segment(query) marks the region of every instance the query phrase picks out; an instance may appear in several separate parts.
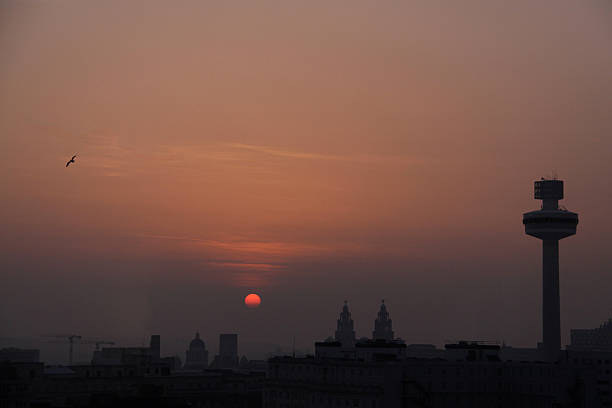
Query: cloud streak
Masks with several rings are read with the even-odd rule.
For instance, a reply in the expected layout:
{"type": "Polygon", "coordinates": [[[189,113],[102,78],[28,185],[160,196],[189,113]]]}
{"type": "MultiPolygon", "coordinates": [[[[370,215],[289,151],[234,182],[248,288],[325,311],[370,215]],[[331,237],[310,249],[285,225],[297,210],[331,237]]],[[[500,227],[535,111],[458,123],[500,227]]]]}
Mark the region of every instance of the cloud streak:
{"type": "Polygon", "coordinates": [[[253,152],[261,153],[279,157],[314,160],[344,161],[351,161],[352,157],[336,155],[321,154],[287,150],[277,148],[269,146],[265,146],[239,143],[228,143],[227,146],[239,150],[247,150],[253,152]]]}
{"type": "Polygon", "coordinates": [[[431,159],[415,158],[403,156],[395,156],[391,155],[387,156],[380,155],[364,154],[344,155],[315,153],[293,150],[284,149],[271,146],[237,143],[229,143],[225,145],[231,148],[285,158],[311,160],[345,162],[349,162],[367,164],[420,164],[434,161],[431,159]]]}
{"type": "Polygon", "coordinates": [[[323,258],[345,254],[363,253],[369,249],[361,245],[350,243],[335,243],[331,245],[274,241],[261,241],[251,240],[239,237],[222,240],[205,239],[196,237],[155,234],[134,234],[141,238],[177,242],[180,248],[203,258],[201,264],[209,270],[219,272],[218,276],[237,286],[266,286],[273,285],[276,277],[280,274],[290,272],[292,263],[310,259],[323,258]]]}

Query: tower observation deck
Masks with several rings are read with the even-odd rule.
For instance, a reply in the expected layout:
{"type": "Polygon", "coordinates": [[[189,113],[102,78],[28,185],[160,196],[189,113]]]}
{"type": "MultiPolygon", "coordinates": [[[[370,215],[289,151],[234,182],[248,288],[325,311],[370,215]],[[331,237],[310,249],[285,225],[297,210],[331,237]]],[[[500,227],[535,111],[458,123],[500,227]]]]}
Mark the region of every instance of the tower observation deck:
{"type": "Polygon", "coordinates": [[[523,222],[526,234],[541,239],[543,243],[543,256],[542,260],[543,270],[543,287],[542,309],[543,339],[541,349],[543,359],[547,361],[554,361],[558,359],[561,346],[560,333],[560,308],[559,285],[559,240],[575,234],[578,221],[578,214],[559,208],[558,201],[563,198],[563,181],[543,179],[534,183],[534,198],[542,201],[542,206],[540,210],[528,212],[523,215],[523,222]]]}

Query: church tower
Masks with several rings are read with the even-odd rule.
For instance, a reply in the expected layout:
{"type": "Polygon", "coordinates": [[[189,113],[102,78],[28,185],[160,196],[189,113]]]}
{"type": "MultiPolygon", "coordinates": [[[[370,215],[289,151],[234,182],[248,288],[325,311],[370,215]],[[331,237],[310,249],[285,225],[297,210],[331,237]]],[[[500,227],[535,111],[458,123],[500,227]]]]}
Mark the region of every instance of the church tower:
{"type": "Polygon", "coordinates": [[[343,347],[353,347],[355,343],[355,338],[354,323],[348,308],[347,301],[345,301],[340,317],[337,321],[337,329],[335,333],[335,340],[341,343],[343,347]]]}
{"type": "Polygon", "coordinates": [[[382,339],[390,341],[394,339],[394,334],[392,328],[392,321],[389,317],[389,314],[387,310],[383,299],[377,318],[374,324],[374,330],[372,335],[374,340],[382,339]]]}

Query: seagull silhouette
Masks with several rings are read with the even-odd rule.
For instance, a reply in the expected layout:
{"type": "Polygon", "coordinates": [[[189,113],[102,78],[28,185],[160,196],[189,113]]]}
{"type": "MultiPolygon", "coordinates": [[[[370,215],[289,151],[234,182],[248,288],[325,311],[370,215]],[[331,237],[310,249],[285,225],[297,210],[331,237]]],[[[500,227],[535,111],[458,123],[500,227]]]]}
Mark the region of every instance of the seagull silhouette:
{"type": "Polygon", "coordinates": [[[67,167],[72,163],[75,163],[75,159],[77,156],[78,155],[74,155],[66,164],[66,168],[67,167]]]}

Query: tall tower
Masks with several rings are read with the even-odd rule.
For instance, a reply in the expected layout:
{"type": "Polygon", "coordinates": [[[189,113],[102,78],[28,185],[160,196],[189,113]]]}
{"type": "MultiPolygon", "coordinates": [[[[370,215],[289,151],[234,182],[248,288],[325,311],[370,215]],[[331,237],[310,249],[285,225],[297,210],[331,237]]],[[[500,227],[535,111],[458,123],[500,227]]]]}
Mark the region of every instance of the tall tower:
{"type": "Polygon", "coordinates": [[[558,357],[561,346],[560,335],[560,308],[559,285],[559,240],[575,234],[578,221],[578,214],[559,208],[558,200],[563,199],[563,181],[554,179],[549,180],[543,179],[534,183],[534,198],[542,201],[542,205],[540,210],[528,212],[523,215],[523,222],[526,234],[533,236],[542,240],[543,244],[543,286],[542,310],[543,338],[541,349],[543,359],[547,361],[555,361],[558,357]]]}
{"type": "Polygon", "coordinates": [[[373,334],[372,335],[374,340],[380,339],[389,340],[393,340],[394,334],[392,328],[392,321],[389,317],[389,314],[383,299],[377,318],[375,321],[373,334]]]}
{"type": "Polygon", "coordinates": [[[337,329],[335,333],[335,340],[340,342],[343,347],[353,347],[355,343],[355,338],[354,323],[348,308],[347,301],[345,301],[342,312],[339,319],[337,321],[337,329]]]}
{"type": "Polygon", "coordinates": [[[160,358],[160,335],[151,335],[150,340],[150,349],[154,360],[159,360],[160,358]]]}
{"type": "Polygon", "coordinates": [[[214,358],[211,364],[211,368],[219,369],[220,368],[237,368],[239,364],[238,351],[238,334],[220,334],[219,339],[219,353],[214,358]]]}
{"type": "Polygon", "coordinates": [[[219,347],[219,353],[221,360],[222,367],[236,367],[239,361],[238,354],[238,334],[220,334],[219,347]]]}

